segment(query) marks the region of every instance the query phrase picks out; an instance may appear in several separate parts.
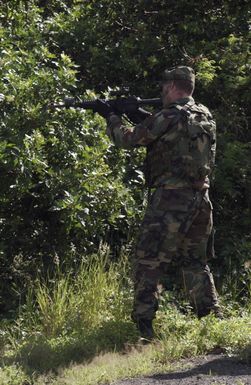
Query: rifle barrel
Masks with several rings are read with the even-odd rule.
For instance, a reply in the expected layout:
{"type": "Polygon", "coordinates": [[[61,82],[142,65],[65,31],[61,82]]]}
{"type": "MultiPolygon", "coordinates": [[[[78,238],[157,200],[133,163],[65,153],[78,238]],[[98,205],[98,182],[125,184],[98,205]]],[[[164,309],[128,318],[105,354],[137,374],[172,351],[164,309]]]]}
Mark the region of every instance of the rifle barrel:
{"type": "MultiPolygon", "coordinates": [[[[53,105],[54,108],[64,108],[64,107],[68,108],[73,107],[73,108],[92,109],[95,113],[95,108],[97,104],[97,100],[78,100],[74,98],[65,98],[64,103],[54,104],[53,105]]],[[[152,106],[157,108],[161,108],[162,106],[162,101],[160,98],[146,99],[142,99],[138,98],[134,101],[139,105],[137,106],[145,106],[147,105],[152,106]]],[[[104,102],[108,102],[111,106],[117,107],[116,106],[119,101],[125,102],[125,106],[127,103],[127,98],[122,98],[120,99],[116,99],[104,100],[104,102]]],[[[132,100],[128,99],[128,104],[133,104],[132,100]]]]}
{"type": "Polygon", "coordinates": [[[139,104],[143,106],[144,105],[150,105],[156,107],[161,107],[162,105],[162,100],[159,98],[154,98],[152,99],[139,99],[139,104]]]}

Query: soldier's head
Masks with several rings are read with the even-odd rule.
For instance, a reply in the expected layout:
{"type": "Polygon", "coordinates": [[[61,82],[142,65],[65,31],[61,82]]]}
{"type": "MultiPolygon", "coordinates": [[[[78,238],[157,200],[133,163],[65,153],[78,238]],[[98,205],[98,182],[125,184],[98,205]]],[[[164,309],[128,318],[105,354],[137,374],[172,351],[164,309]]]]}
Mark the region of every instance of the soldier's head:
{"type": "Polygon", "coordinates": [[[188,96],[191,96],[193,93],[195,85],[195,75],[193,70],[191,67],[183,66],[179,66],[171,70],[165,70],[163,74],[162,83],[162,93],[163,105],[165,106],[173,102],[178,99],[188,96]]]}

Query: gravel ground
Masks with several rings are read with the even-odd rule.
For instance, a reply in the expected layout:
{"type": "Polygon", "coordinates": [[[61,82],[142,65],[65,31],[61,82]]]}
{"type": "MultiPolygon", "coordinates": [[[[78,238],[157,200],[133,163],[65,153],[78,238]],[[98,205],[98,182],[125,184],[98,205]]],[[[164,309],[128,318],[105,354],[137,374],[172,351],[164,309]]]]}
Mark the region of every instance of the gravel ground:
{"type": "Polygon", "coordinates": [[[251,366],[246,364],[235,358],[231,358],[224,355],[217,355],[214,354],[182,361],[180,366],[184,368],[179,370],[180,371],[171,372],[164,374],[157,374],[140,378],[123,380],[118,382],[113,383],[113,385],[251,385],[251,366]]]}

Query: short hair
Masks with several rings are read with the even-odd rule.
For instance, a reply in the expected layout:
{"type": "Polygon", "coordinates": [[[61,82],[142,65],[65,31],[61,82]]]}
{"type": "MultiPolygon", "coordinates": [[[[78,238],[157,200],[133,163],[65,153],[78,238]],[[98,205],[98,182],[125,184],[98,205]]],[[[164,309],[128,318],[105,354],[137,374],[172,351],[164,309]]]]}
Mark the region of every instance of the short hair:
{"type": "Polygon", "coordinates": [[[174,79],[173,82],[176,88],[177,88],[182,91],[186,92],[188,95],[192,95],[193,92],[195,87],[194,88],[194,83],[190,82],[189,80],[181,79],[174,79]]]}

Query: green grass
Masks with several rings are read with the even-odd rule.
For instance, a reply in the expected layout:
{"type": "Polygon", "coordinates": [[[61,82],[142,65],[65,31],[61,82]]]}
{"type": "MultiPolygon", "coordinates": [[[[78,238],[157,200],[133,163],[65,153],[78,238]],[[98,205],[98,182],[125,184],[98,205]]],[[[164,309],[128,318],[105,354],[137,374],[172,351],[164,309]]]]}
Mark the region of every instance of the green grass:
{"type": "Polygon", "coordinates": [[[243,308],[228,298],[226,303],[222,300],[227,318],[221,321],[211,315],[199,320],[187,309],[184,303],[182,308],[188,314],[182,314],[173,303],[172,296],[167,294],[162,301],[154,326],[157,334],[156,342],[150,346],[141,348],[137,344],[138,334],[129,317],[132,303],[132,283],[128,277],[126,257],[118,263],[107,263],[107,253],[92,257],[89,264],[83,264],[77,275],[58,273],[54,280],[49,282],[38,281],[29,293],[25,305],[21,309],[15,322],[2,324],[0,339],[1,351],[0,385],[61,385],[65,384],[84,385],[104,384],[122,378],[173,370],[181,358],[194,356],[221,349],[228,354],[238,354],[247,361],[251,363],[251,308],[249,300],[243,308]]]}

